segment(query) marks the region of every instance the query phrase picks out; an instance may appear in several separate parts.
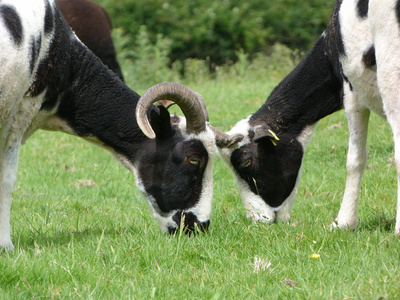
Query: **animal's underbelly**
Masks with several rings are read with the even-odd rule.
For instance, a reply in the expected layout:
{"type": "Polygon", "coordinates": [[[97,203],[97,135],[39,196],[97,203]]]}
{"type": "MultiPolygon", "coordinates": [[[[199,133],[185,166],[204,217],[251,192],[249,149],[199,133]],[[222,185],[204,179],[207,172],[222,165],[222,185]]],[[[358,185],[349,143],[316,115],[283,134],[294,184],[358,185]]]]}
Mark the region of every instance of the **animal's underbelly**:
{"type": "Polygon", "coordinates": [[[348,72],[347,78],[348,78],[352,85],[352,91],[357,94],[359,103],[364,107],[369,110],[374,112],[380,116],[386,119],[385,115],[382,101],[377,84],[376,73],[374,70],[369,69],[365,69],[361,74],[354,72],[348,72]]]}
{"type": "Polygon", "coordinates": [[[5,147],[12,147],[16,144],[22,142],[23,137],[26,133],[36,118],[40,109],[43,99],[40,95],[39,97],[23,97],[20,99],[15,99],[14,105],[9,109],[5,119],[2,120],[1,129],[1,144],[5,147]]]}
{"type": "Polygon", "coordinates": [[[371,111],[375,112],[376,114],[385,119],[386,119],[386,115],[385,115],[383,106],[382,101],[380,96],[375,96],[377,97],[369,97],[362,99],[362,103],[364,107],[365,107],[371,111]]]}

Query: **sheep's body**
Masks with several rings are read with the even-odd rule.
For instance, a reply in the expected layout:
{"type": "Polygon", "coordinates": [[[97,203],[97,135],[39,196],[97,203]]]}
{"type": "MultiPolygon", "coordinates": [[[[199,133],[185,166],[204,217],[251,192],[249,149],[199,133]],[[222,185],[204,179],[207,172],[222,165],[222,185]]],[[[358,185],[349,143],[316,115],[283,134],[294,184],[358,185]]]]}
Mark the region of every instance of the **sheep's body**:
{"type": "MultiPolygon", "coordinates": [[[[357,204],[362,174],[366,166],[367,154],[366,144],[367,136],[369,115],[371,110],[384,117],[384,113],[382,103],[377,85],[376,75],[376,67],[373,58],[371,66],[367,66],[363,61],[366,54],[373,47],[372,38],[369,25],[369,20],[366,14],[361,12],[366,10],[357,7],[363,3],[360,1],[344,1],[341,6],[339,16],[341,27],[341,34],[345,47],[341,57],[343,72],[348,77],[348,82],[344,84],[344,105],[348,121],[350,136],[346,167],[347,169],[346,187],[341,208],[338,215],[336,225],[343,228],[348,226],[355,229],[357,221],[357,204]]],[[[364,1],[364,4],[368,5],[368,1],[364,1]]]]}
{"type": "MultiPolygon", "coordinates": [[[[23,8],[28,11],[31,10],[34,14],[28,14],[30,18],[20,19],[18,15],[14,16],[9,6],[1,6],[0,14],[3,20],[0,24],[0,37],[8,37],[1,39],[0,48],[0,95],[1,99],[0,106],[0,122],[1,126],[0,139],[0,159],[1,163],[0,177],[1,181],[0,192],[0,246],[10,249],[12,247],[9,224],[10,220],[9,214],[12,200],[12,192],[16,178],[16,173],[18,162],[18,152],[22,142],[23,136],[40,110],[44,95],[33,97],[27,96],[26,93],[32,85],[35,78],[35,72],[30,70],[31,64],[30,53],[31,49],[30,44],[24,41],[25,37],[18,33],[23,28],[30,28],[33,37],[42,35],[42,31],[44,27],[44,12],[43,8],[39,8],[34,2],[24,1],[23,8]],[[15,19],[8,21],[8,25],[4,21],[6,17],[15,19]],[[34,15],[38,16],[43,22],[38,22],[34,15]],[[14,30],[13,38],[8,38],[13,30],[14,30]]],[[[42,43],[47,46],[52,39],[43,35],[42,43]]],[[[46,54],[45,51],[40,51],[37,54],[39,60],[46,54]]],[[[36,64],[35,70],[39,67],[36,64]]]]}
{"type": "Polygon", "coordinates": [[[80,40],[115,73],[123,80],[123,76],[119,65],[117,61],[113,41],[111,36],[112,24],[109,15],[103,7],[96,3],[90,0],[56,0],[62,13],[66,20],[80,40]]]}
{"type": "Polygon", "coordinates": [[[381,2],[376,0],[370,1],[371,30],[375,47],[376,62],[379,67],[377,71],[377,76],[379,89],[381,96],[386,117],[391,127],[393,133],[395,150],[395,163],[396,167],[398,188],[397,193],[397,210],[395,232],[400,235],[400,122],[399,118],[400,114],[400,87],[399,72],[400,50],[400,1],[390,0],[383,8],[381,2]],[[380,22],[380,20],[387,20],[387,22],[380,22]]]}
{"type": "MultiPolygon", "coordinates": [[[[151,106],[149,114],[158,138],[150,139],[142,133],[135,115],[135,109],[144,106],[138,102],[139,96],[125,85],[90,51],[77,38],[65,21],[53,0],[1,0],[0,6],[0,248],[13,249],[10,234],[10,208],[12,200],[12,190],[16,180],[19,146],[37,129],[57,130],[79,136],[110,151],[118,161],[134,173],[139,187],[163,230],[172,232],[181,222],[181,216],[185,217],[183,224],[191,229],[197,224],[201,229],[208,226],[211,208],[212,192],[212,165],[215,152],[214,135],[205,125],[205,116],[199,119],[204,126],[196,132],[185,132],[172,127],[167,110],[151,106]]],[[[183,97],[198,97],[186,88],[182,97],[181,87],[172,83],[157,87],[156,92],[168,90],[167,94],[176,98],[177,103],[183,97]]],[[[196,99],[190,103],[192,108],[202,112],[201,102],[196,99]]],[[[196,121],[192,115],[185,124],[191,124],[196,121]]],[[[140,118],[147,118],[146,110],[140,118]]]]}
{"type": "MultiPolygon", "coordinates": [[[[246,120],[240,122],[227,134],[231,136],[240,133],[244,138],[237,143],[238,149],[222,148],[221,152],[227,163],[233,168],[241,195],[249,216],[255,220],[270,222],[277,219],[288,220],[300,176],[301,161],[307,144],[311,137],[317,121],[344,106],[348,120],[350,133],[349,149],[347,161],[347,175],[345,193],[335,226],[355,229],[357,222],[357,204],[362,175],[366,165],[367,154],[366,145],[369,114],[373,111],[388,120],[394,134],[396,167],[399,179],[400,169],[400,124],[398,120],[400,113],[400,88],[398,63],[400,56],[400,0],[388,0],[383,3],[378,0],[338,0],[332,13],[328,27],[309,54],[304,59],[278,86],[271,94],[266,103],[253,115],[246,120]]],[[[400,234],[400,192],[398,192],[397,212],[395,232],[400,234]]]]}
{"type": "Polygon", "coordinates": [[[400,87],[398,63],[400,56],[400,39],[399,20],[397,16],[399,12],[399,0],[391,0],[383,2],[377,0],[363,1],[348,0],[343,2],[340,11],[340,21],[343,25],[341,29],[346,52],[341,56],[343,71],[349,81],[345,86],[345,109],[348,120],[350,134],[349,149],[347,161],[347,173],[346,186],[343,201],[335,224],[341,228],[349,227],[355,230],[357,222],[357,205],[361,180],[367,161],[367,152],[366,148],[369,112],[373,111],[388,121],[393,132],[395,148],[395,161],[398,179],[397,215],[396,219],[395,232],[400,235],[400,191],[399,187],[400,165],[400,125],[399,121],[400,111],[400,87]]]}

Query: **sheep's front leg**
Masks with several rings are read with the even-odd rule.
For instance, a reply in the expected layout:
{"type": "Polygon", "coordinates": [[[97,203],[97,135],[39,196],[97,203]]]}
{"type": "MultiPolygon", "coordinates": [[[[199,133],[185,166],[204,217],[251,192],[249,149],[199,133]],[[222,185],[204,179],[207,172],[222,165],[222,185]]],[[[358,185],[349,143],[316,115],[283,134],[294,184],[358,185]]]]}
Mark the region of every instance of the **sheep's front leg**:
{"type": "Polygon", "coordinates": [[[396,234],[400,234],[400,137],[400,66],[399,62],[400,58],[400,34],[398,12],[395,8],[398,8],[397,1],[391,0],[382,5],[381,1],[376,0],[369,3],[369,15],[371,31],[375,48],[375,54],[377,66],[377,73],[378,85],[381,96],[386,117],[391,127],[393,133],[395,150],[395,161],[398,180],[397,195],[397,209],[395,231],[396,234]]]}
{"type": "Polygon", "coordinates": [[[12,193],[16,180],[17,171],[18,163],[19,143],[7,148],[3,154],[0,168],[0,248],[13,251],[14,247],[11,240],[10,227],[10,214],[12,199],[12,193]]]}
{"type": "MultiPolygon", "coordinates": [[[[396,216],[395,233],[396,235],[400,235],[400,187],[400,180],[399,171],[397,171],[398,177],[398,185],[397,202],[397,212],[396,216]]],[[[399,164],[400,163],[396,163],[397,167],[399,164]]],[[[397,152],[399,152],[398,150],[397,152]]],[[[398,170],[398,167],[397,168],[398,170]]]]}
{"type": "MultiPolygon", "coordinates": [[[[383,99],[386,112],[387,118],[392,130],[394,138],[394,155],[397,174],[397,211],[396,218],[395,233],[400,236],[400,122],[399,118],[400,114],[400,96],[396,97],[397,94],[399,96],[400,88],[397,88],[393,90],[397,91],[392,98],[385,98],[383,99]]],[[[400,86],[400,71],[397,77],[399,77],[398,84],[400,86]]]]}
{"type": "Polygon", "coordinates": [[[357,206],[362,176],[366,166],[367,158],[367,151],[366,147],[368,126],[370,111],[362,108],[359,103],[357,95],[349,90],[348,85],[345,89],[345,107],[348,123],[350,136],[346,167],[347,171],[346,185],[343,200],[336,221],[333,226],[336,226],[343,229],[348,228],[355,230],[357,223],[357,206]]]}
{"type": "MultiPolygon", "coordinates": [[[[394,139],[394,155],[397,174],[397,208],[395,230],[395,234],[400,235],[400,122],[399,118],[400,114],[400,96],[395,97],[400,93],[400,88],[395,88],[396,94],[394,94],[392,98],[384,98],[384,104],[388,121],[391,127],[393,133],[394,139]]],[[[400,87],[400,71],[398,77],[398,84],[400,87]]]]}

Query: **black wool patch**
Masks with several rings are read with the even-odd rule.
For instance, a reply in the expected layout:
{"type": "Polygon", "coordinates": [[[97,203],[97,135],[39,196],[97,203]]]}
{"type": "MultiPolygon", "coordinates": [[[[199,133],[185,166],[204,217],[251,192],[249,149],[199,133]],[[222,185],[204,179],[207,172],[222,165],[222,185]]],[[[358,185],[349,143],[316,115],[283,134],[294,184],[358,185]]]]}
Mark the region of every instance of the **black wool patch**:
{"type": "Polygon", "coordinates": [[[20,46],[22,42],[23,38],[23,30],[22,23],[20,17],[14,8],[10,6],[6,5],[0,7],[0,17],[3,21],[3,22],[7,29],[9,31],[13,41],[17,46],[20,46]]]}
{"type": "Polygon", "coordinates": [[[45,20],[44,29],[46,34],[50,33],[53,30],[54,26],[54,17],[53,12],[51,6],[47,0],[45,10],[45,20]]]}
{"type": "Polygon", "coordinates": [[[340,22],[337,22],[337,28],[335,33],[336,43],[339,56],[340,55],[341,55],[345,56],[346,54],[345,48],[342,35],[341,32],[341,27],[340,22]]]}
{"type": "Polygon", "coordinates": [[[38,58],[42,42],[42,38],[40,34],[37,38],[32,37],[31,39],[30,46],[31,50],[30,59],[30,72],[32,75],[34,68],[34,66],[38,58]]]}
{"type": "Polygon", "coordinates": [[[368,50],[363,53],[363,56],[362,61],[366,68],[370,68],[376,65],[375,49],[374,46],[371,46],[368,50]]]}
{"type": "Polygon", "coordinates": [[[357,5],[357,12],[359,17],[363,19],[366,18],[367,18],[368,14],[369,0],[358,0],[357,5]]]}
{"type": "Polygon", "coordinates": [[[396,3],[395,9],[396,13],[397,20],[399,27],[400,25],[400,0],[398,0],[396,3]]]}

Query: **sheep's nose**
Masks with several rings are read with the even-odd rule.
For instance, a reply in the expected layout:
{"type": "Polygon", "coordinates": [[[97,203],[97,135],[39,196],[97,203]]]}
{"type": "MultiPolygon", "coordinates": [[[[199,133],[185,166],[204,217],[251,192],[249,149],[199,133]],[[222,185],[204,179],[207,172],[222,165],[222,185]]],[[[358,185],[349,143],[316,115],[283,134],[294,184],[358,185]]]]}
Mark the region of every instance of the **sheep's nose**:
{"type": "Polygon", "coordinates": [[[210,224],[210,220],[205,221],[207,222],[201,222],[197,224],[197,226],[201,232],[207,232],[209,228],[210,224]]]}
{"type": "Polygon", "coordinates": [[[188,234],[195,233],[196,229],[202,232],[207,232],[210,224],[210,220],[208,220],[204,222],[200,222],[196,216],[191,212],[186,212],[178,211],[172,218],[178,226],[176,228],[172,228],[172,227],[168,229],[170,234],[172,234],[176,232],[179,227],[183,224],[183,229],[186,234],[188,234]]]}

